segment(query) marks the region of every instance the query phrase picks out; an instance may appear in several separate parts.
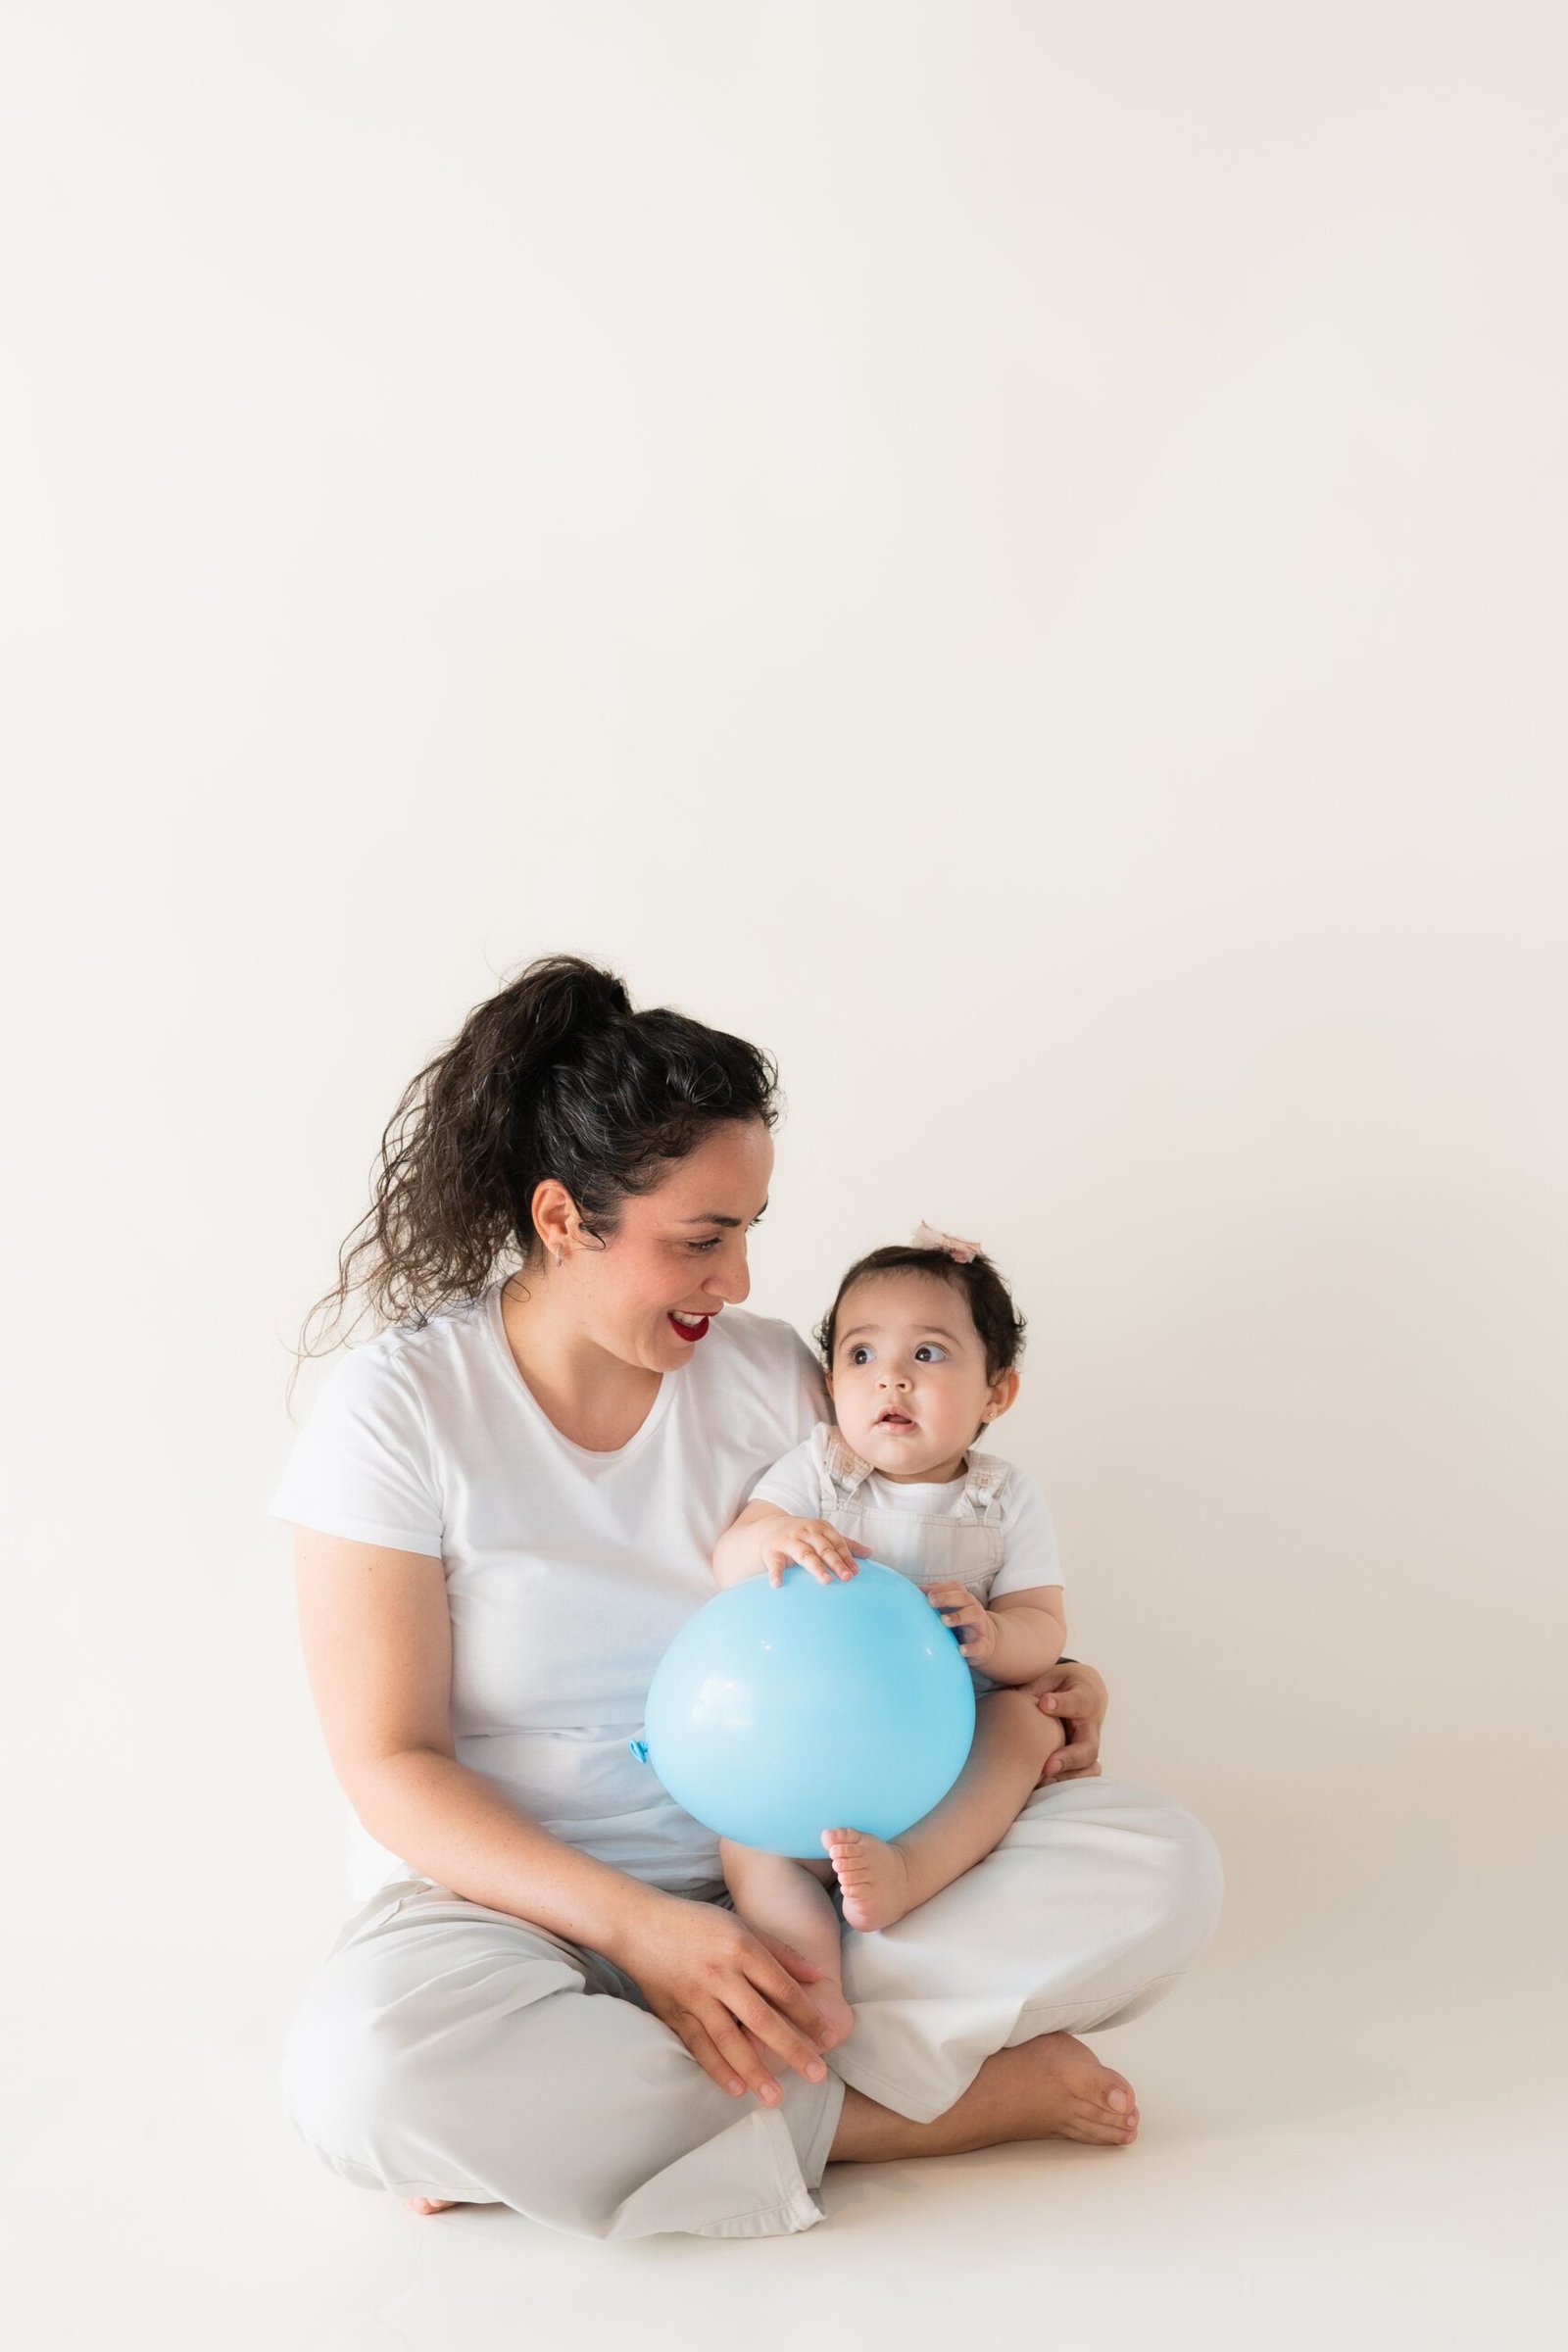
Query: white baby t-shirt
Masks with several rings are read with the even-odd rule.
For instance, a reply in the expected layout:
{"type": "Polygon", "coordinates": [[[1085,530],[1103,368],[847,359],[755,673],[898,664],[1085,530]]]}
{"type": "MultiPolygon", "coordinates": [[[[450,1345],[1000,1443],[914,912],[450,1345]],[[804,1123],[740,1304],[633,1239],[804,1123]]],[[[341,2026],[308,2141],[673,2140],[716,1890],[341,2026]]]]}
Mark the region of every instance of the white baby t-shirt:
{"type": "MultiPolygon", "coordinates": [[[[489,1777],[552,1834],[651,1884],[680,1892],[722,1884],[715,1835],[682,1810],[627,1743],[642,1731],[646,1693],[660,1658],[684,1623],[716,1592],[710,1562],[718,1538],[747,1504],[757,1478],[829,1410],[819,1365],[789,1323],[726,1307],[679,1369],[665,1373],[645,1422],[625,1446],[606,1453],[577,1446],[552,1424],[522,1379],[506,1339],[499,1283],[415,1326],[400,1324],[343,1355],[326,1376],[269,1508],[272,1518],[443,1560],[452,1630],[451,1722],[458,1760],[489,1777]]],[[[388,1880],[419,1875],[355,1825],[354,1894],[362,1901],[388,1880]]]]}
{"type": "MultiPolygon", "coordinates": [[[[1041,1489],[1031,1473],[1011,1464],[997,1495],[1002,1517],[1002,1561],[980,1598],[994,1599],[1014,1592],[1062,1584],[1056,1536],[1041,1489]]],[[[821,1517],[822,1467],[832,1429],[820,1421],[810,1435],[762,1475],[753,1490],[752,1499],[774,1503],[794,1516],[821,1517]]],[[[866,1508],[903,1512],[912,1519],[959,1517],[967,1482],[964,1476],[941,1483],[889,1481],[872,1469],[855,1489],[855,1502],[866,1508]]]]}

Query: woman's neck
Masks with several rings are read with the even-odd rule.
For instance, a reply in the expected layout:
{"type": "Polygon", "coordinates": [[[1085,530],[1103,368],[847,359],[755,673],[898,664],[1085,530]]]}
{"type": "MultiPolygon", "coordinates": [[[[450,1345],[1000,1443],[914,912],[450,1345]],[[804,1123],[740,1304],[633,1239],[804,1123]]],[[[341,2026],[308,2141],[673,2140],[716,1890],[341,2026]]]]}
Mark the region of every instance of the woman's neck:
{"type": "Polygon", "coordinates": [[[617,1450],[642,1427],[662,1383],[660,1371],[626,1363],[587,1337],[565,1311],[560,1296],[552,1298],[548,1281],[532,1276],[527,1294],[514,1289],[510,1280],[501,1296],[502,1318],[510,1349],[520,1376],[552,1423],[572,1442],[593,1450],[617,1450]]]}

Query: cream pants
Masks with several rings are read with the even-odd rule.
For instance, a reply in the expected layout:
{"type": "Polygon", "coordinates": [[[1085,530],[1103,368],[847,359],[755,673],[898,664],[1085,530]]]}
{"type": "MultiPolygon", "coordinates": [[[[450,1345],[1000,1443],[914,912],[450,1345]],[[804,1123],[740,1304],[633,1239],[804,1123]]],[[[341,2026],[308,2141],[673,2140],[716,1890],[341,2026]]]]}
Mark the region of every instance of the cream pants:
{"type": "Polygon", "coordinates": [[[578,2237],[621,2240],[665,2231],[739,2237],[800,2232],[825,2217],[816,2197],[848,2083],[912,2121],[930,2121],[956,2103],[991,2053],[1055,2030],[1094,2031],[1137,2017],[1170,1990],[1215,1929],[1223,1887],[1212,1838],[1190,1813],[1151,1791],[1103,1777],[1035,1791],[993,1852],[894,1927],[872,1934],[843,1930],[844,1987],[857,2021],[817,2084],[783,2067],[777,2107],[722,2091],[609,1958],[515,1917],[469,1902],[422,1879],[385,1886],[346,1925],[304,1999],[284,2058],[284,2104],[299,2132],[327,2164],[355,2184],[411,2195],[504,2204],[578,2237]]]}

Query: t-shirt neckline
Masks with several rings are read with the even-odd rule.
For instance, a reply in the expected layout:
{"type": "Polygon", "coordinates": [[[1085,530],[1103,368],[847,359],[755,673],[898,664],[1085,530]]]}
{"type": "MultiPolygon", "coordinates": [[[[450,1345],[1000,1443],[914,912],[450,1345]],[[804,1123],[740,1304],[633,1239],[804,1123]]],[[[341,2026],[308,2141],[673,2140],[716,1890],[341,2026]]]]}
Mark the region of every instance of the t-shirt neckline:
{"type": "Polygon", "coordinates": [[[507,1336],[502,1309],[503,1280],[491,1285],[487,1296],[486,1318],[499,1357],[503,1375],[542,1430],[567,1453],[587,1463],[604,1465],[625,1461],[649,1439],[667,1413],[672,1393],[673,1376],[667,1372],[661,1375],[661,1384],[642,1425],[623,1447],[606,1450],[583,1447],[566,1437],[550,1418],[524,1379],[513,1355],[507,1336]]]}

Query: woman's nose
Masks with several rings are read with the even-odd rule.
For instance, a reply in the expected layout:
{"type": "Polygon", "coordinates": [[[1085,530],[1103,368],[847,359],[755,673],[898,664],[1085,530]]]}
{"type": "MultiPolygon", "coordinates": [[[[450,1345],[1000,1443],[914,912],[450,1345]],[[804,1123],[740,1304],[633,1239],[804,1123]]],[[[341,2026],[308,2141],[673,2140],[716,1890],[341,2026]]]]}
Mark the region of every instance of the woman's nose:
{"type": "Polygon", "coordinates": [[[737,1267],[713,1270],[715,1278],[710,1282],[710,1289],[724,1303],[741,1303],[748,1297],[751,1287],[749,1270],[743,1260],[737,1267]]]}

